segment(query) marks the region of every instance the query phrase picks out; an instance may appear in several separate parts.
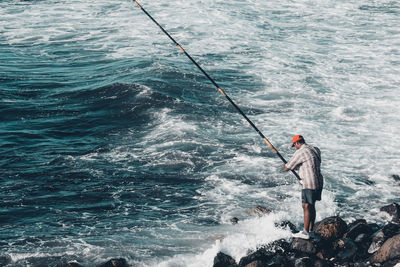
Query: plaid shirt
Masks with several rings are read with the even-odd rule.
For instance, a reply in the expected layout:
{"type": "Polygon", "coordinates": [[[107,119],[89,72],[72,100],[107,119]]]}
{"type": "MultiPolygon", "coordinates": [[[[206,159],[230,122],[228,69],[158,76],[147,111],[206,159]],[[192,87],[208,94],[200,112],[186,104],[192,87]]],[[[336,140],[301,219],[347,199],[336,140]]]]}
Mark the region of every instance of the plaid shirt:
{"type": "Polygon", "coordinates": [[[321,158],[320,150],[316,147],[311,146],[307,144],[303,144],[300,149],[296,150],[296,151],[288,163],[286,163],[286,167],[291,170],[298,170],[299,175],[302,180],[303,189],[323,189],[323,177],[320,172],[321,158]]]}

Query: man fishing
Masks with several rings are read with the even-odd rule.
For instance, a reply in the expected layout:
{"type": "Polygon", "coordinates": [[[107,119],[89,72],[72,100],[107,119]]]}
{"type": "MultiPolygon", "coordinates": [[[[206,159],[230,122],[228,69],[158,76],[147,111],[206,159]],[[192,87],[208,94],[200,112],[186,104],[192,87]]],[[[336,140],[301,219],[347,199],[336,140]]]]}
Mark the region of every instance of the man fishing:
{"type": "MultiPolygon", "coordinates": [[[[319,149],[305,144],[303,136],[298,135],[293,138],[293,146],[295,146],[297,151],[295,153],[292,159],[284,166],[286,170],[299,170],[299,174],[293,171],[294,175],[303,182],[303,191],[302,189],[304,216],[304,231],[299,233],[299,237],[309,238],[309,232],[313,230],[315,219],[315,201],[321,199],[321,193],[323,184],[320,172],[320,153],[319,149]]],[[[168,37],[192,62],[209,80],[218,90],[226,98],[257,132],[280,159],[284,162],[287,162],[277,150],[255,125],[223,90],[218,85],[206,72],[182,47],[136,0],[134,0],[135,3],[168,37]]]]}
{"type": "Polygon", "coordinates": [[[321,200],[321,196],[323,185],[323,177],[320,172],[321,156],[320,150],[316,147],[307,144],[302,135],[295,135],[292,140],[292,145],[296,150],[290,161],[283,165],[286,171],[293,170],[298,170],[298,173],[301,179],[302,189],[302,204],[304,216],[304,229],[298,233],[293,235],[293,237],[308,239],[314,235],[313,231],[316,215],[315,205],[316,201],[321,200]]]}

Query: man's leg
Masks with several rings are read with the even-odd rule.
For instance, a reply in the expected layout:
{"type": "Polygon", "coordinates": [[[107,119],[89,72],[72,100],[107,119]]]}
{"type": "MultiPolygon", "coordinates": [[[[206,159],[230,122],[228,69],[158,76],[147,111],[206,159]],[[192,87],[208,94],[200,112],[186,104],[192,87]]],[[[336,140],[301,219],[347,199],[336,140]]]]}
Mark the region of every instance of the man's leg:
{"type": "Polygon", "coordinates": [[[302,203],[303,210],[304,216],[304,230],[307,232],[309,232],[310,224],[311,215],[310,210],[310,204],[308,203],[302,203]]]}
{"type": "Polygon", "coordinates": [[[314,225],[316,217],[316,212],[315,205],[307,204],[309,205],[310,219],[309,223],[309,227],[308,231],[310,232],[314,230],[314,225]]]}

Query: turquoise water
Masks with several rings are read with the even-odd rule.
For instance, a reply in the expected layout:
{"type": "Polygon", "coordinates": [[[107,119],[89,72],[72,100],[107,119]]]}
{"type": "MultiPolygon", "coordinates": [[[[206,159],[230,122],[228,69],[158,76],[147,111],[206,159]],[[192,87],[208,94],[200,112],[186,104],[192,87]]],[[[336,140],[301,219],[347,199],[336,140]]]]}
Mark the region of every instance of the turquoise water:
{"type": "MultiPolygon", "coordinates": [[[[258,135],[197,69],[131,1],[0,1],[0,118],[0,206],[0,251],[11,258],[10,266],[50,266],[69,261],[76,261],[86,266],[95,266],[112,257],[125,257],[132,266],[212,266],[213,257],[221,250],[237,258],[261,244],[290,236],[290,231],[274,227],[276,221],[289,220],[300,227],[302,222],[298,185],[294,176],[282,170],[281,162],[258,135]],[[256,205],[262,205],[274,210],[274,215],[258,218],[247,215],[245,211],[256,205]],[[241,222],[233,227],[228,220],[235,215],[241,222]]],[[[323,161],[322,168],[326,186],[321,203],[317,204],[317,219],[337,214],[349,222],[362,216],[372,222],[383,223],[387,217],[378,211],[381,206],[399,201],[399,184],[390,175],[400,174],[399,164],[400,154],[396,139],[400,130],[400,103],[399,84],[400,58],[399,3],[392,1],[289,1],[270,2],[254,0],[238,1],[178,1],[158,2],[142,0],[142,5],[218,83],[287,159],[293,154],[289,141],[294,134],[303,134],[308,142],[321,148],[323,161]]]]}

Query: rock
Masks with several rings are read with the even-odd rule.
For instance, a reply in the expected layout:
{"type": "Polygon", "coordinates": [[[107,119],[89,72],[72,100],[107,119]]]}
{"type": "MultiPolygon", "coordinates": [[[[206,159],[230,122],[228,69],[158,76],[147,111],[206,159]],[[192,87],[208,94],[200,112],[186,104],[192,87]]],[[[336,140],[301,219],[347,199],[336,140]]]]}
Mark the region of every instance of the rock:
{"type": "Polygon", "coordinates": [[[400,223],[400,207],[397,203],[393,203],[393,204],[388,205],[380,208],[380,212],[381,211],[387,212],[392,218],[392,221],[396,223],[400,223]]]}
{"type": "Polygon", "coordinates": [[[358,220],[353,223],[349,225],[347,232],[343,235],[343,237],[353,239],[353,240],[358,236],[361,234],[370,235],[373,233],[373,229],[367,223],[363,218],[362,220],[358,220]]]}
{"type": "Polygon", "coordinates": [[[282,266],[280,265],[283,261],[284,263],[289,260],[284,256],[290,249],[290,245],[283,238],[260,248],[256,251],[246,256],[241,258],[239,262],[239,266],[245,266],[255,261],[261,261],[264,265],[269,264],[278,264],[277,266],[282,266]]]}
{"type": "Polygon", "coordinates": [[[111,259],[108,261],[100,265],[99,267],[129,267],[129,266],[124,258],[121,258],[117,259],[111,259]]]}
{"type": "Polygon", "coordinates": [[[356,245],[351,239],[347,238],[341,238],[335,242],[335,246],[338,252],[336,256],[336,259],[341,262],[348,261],[353,262],[353,260],[357,252],[357,247],[356,245]]]}
{"type": "Polygon", "coordinates": [[[292,233],[297,233],[298,231],[295,225],[289,221],[283,221],[279,223],[275,223],[275,227],[281,228],[286,229],[284,228],[289,228],[292,233]]]}
{"type": "Polygon", "coordinates": [[[383,230],[379,231],[373,235],[372,241],[368,249],[368,253],[372,254],[373,253],[379,250],[380,246],[381,247],[385,240],[385,236],[383,230]]]}
{"type": "Polygon", "coordinates": [[[392,237],[385,241],[385,242],[380,248],[377,252],[375,252],[371,258],[371,262],[376,263],[381,263],[396,259],[400,259],[400,234],[398,234],[393,237],[392,237]]]}
{"type": "Polygon", "coordinates": [[[313,262],[310,257],[301,257],[303,258],[299,258],[295,260],[295,267],[308,267],[313,265],[313,262]]]}
{"type": "Polygon", "coordinates": [[[272,212],[271,210],[262,206],[258,205],[254,207],[246,212],[248,214],[252,215],[256,215],[260,217],[268,214],[272,212]]]}
{"type": "Polygon", "coordinates": [[[398,260],[388,261],[386,262],[382,265],[380,266],[385,267],[400,267],[400,259],[396,259],[398,260]]]}
{"type": "Polygon", "coordinates": [[[233,224],[237,224],[239,220],[237,217],[232,217],[230,220],[231,223],[233,224]]]}
{"type": "Polygon", "coordinates": [[[348,259],[350,254],[355,253],[351,257],[359,259],[367,256],[368,250],[370,246],[372,238],[371,237],[373,230],[371,226],[367,224],[367,222],[363,219],[357,220],[349,225],[348,230],[343,236],[344,238],[348,238],[354,241],[354,247],[347,250],[347,253],[341,252],[338,256],[339,258],[348,259]]]}
{"type": "Polygon", "coordinates": [[[316,255],[319,259],[324,260],[329,260],[336,257],[336,252],[333,248],[332,250],[332,244],[329,244],[331,245],[321,248],[319,248],[319,252],[316,255]]]}
{"type": "Polygon", "coordinates": [[[400,225],[398,224],[388,223],[387,226],[386,224],[382,230],[384,234],[387,238],[394,237],[392,236],[396,235],[400,233],[400,225]]]}
{"type": "Polygon", "coordinates": [[[345,233],[347,229],[347,225],[341,218],[337,216],[332,216],[334,217],[329,217],[325,219],[324,219],[316,224],[314,232],[318,235],[324,240],[333,240],[342,237],[344,233],[345,233]]]}
{"type": "Polygon", "coordinates": [[[314,263],[314,267],[329,267],[334,265],[330,262],[325,260],[320,259],[316,259],[314,263]]]}
{"type": "Polygon", "coordinates": [[[370,226],[373,231],[373,233],[374,233],[382,229],[382,226],[379,225],[375,223],[369,223],[368,225],[370,226]]]}
{"type": "Polygon", "coordinates": [[[354,265],[354,267],[370,267],[372,266],[368,263],[370,262],[355,262],[354,265]]]}
{"type": "Polygon", "coordinates": [[[396,181],[400,181],[400,175],[399,175],[394,174],[390,176],[396,181]]]}
{"type": "Polygon", "coordinates": [[[245,266],[246,267],[264,267],[265,265],[260,261],[254,261],[250,263],[245,266]]]}
{"type": "Polygon", "coordinates": [[[372,254],[373,253],[377,251],[387,239],[392,237],[397,234],[400,234],[400,225],[391,223],[390,223],[386,225],[382,229],[376,232],[372,237],[372,241],[368,249],[368,253],[372,254]]]}
{"type": "Polygon", "coordinates": [[[371,235],[361,234],[354,239],[354,241],[357,247],[357,250],[356,259],[363,259],[368,257],[368,250],[370,246],[371,242],[371,235]]]}
{"type": "Polygon", "coordinates": [[[297,267],[311,267],[309,266],[318,267],[326,267],[333,266],[330,262],[316,258],[310,257],[303,257],[295,260],[294,266],[297,267]]]}
{"type": "Polygon", "coordinates": [[[291,247],[293,251],[309,254],[315,254],[317,250],[316,247],[316,246],[313,241],[309,240],[302,239],[298,238],[294,238],[291,244],[291,247]]]}
{"type": "Polygon", "coordinates": [[[232,257],[221,252],[219,252],[214,258],[214,262],[213,267],[236,267],[237,265],[235,261],[232,257]]]}

